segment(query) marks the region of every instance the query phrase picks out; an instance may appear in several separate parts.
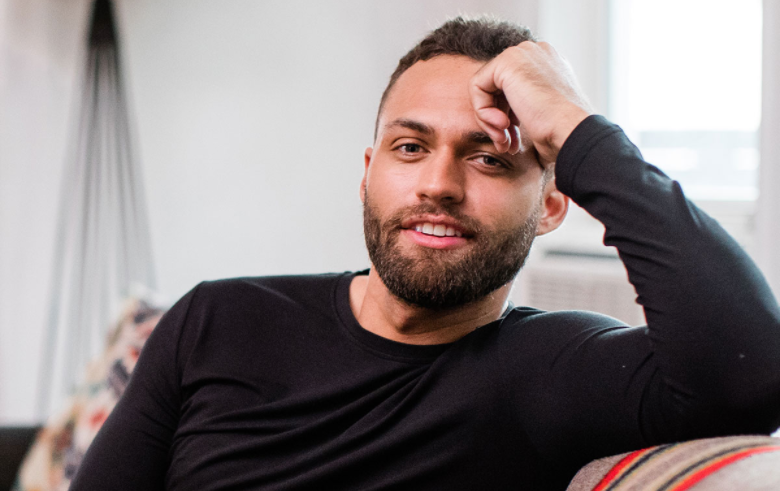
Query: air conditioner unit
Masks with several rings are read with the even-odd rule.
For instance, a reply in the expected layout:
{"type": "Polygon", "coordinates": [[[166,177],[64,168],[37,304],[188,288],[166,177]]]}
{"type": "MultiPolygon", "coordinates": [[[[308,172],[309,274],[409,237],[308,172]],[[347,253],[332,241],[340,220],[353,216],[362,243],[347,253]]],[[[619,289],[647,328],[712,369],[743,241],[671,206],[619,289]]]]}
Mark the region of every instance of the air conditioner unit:
{"type": "Polygon", "coordinates": [[[547,249],[524,267],[517,281],[512,297],[515,304],[529,306],[549,311],[568,310],[585,310],[597,312],[614,317],[630,325],[640,325],[646,323],[643,310],[636,302],[636,294],[634,288],[628,281],[626,270],[616,253],[598,253],[561,249],[547,249]]]}

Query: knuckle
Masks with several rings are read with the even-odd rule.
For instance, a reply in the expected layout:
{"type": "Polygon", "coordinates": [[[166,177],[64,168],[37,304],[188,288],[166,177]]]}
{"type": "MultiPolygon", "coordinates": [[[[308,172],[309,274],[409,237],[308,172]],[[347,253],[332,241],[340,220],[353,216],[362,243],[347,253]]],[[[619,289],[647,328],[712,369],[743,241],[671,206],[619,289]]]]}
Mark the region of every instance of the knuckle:
{"type": "Polygon", "coordinates": [[[506,50],[505,53],[511,51],[513,54],[524,53],[531,49],[533,49],[532,46],[535,43],[531,42],[524,41],[506,50]]]}

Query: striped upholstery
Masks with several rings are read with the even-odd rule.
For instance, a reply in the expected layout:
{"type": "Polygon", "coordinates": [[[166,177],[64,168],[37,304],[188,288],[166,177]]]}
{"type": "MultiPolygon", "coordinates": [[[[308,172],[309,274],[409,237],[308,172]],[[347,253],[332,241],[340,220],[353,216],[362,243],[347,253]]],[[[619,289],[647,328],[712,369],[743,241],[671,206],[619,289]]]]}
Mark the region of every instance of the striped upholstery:
{"type": "Polygon", "coordinates": [[[568,491],[741,491],[780,490],[780,439],[763,436],[734,436],[690,441],[653,447],[596,461],[581,470],[568,487],[568,491]]]}

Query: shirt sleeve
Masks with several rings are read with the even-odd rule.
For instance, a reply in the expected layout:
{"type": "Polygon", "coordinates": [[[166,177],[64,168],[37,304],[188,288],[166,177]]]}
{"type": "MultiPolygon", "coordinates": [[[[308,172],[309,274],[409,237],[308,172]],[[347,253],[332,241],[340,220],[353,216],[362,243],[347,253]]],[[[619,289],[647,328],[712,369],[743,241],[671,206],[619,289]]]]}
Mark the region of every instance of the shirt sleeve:
{"type": "Polygon", "coordinates": [[[73,491],[102,489],[123,490],[163,490],[173,436],[178,426],[181,402],[180,340],[197,287],[183,297],[163,316],[145,344],[125,392],[91,444],[69,488],[73,491]]]}
{"type": "Polygon", "coordinates": [[[615,453],[669,441],[736,433],[768,433],[780,426],[780,308],[762,274],[738,244],[716,222],[685,197],[680,185],[643,160],[639,151],[618,127],[600,116],[590,116],[577,127],[561,149],[556,166],[556,187],[605,225],[604,244],[616,247],[645,313],[648,326],[628,327],[608,317],[577,313],[540,315],[540,324],[549,315],[553,325],[568,324],[558,328],[557,339],[549,342],[551,354],[543,373],[545,406],[554,405],[558,410],[538,417],[544,423],[535,436],[541,447],[552,453],[580,448],[615,453]]]}

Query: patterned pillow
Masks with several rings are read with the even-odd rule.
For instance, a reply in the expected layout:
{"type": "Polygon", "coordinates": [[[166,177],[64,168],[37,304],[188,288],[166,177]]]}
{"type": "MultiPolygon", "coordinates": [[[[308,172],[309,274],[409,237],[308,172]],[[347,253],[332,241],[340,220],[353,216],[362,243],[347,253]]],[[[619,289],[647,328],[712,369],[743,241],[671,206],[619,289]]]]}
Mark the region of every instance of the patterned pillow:
{"type": "Polygon", "coordinates": [[[152,306],[143,300],[134,299],[128,301],[118,323],[110,335],[107,348],[103,355],[88,366],[83,382],[69,399],[64,409],[50,418],[37,436],[21,467],[12,491],[66,491],[88,447],[123,392],[143,346],[162,315],[164,310],[152,306]]]}
{"type": "Polygon", "coordinates": [[[780,439],[766,436],[734,436],[690,441],[653,447],[629,453],[598,460],[581,469],[572,481],[566,491],[741,491],[780,490],[780,439]]]}

